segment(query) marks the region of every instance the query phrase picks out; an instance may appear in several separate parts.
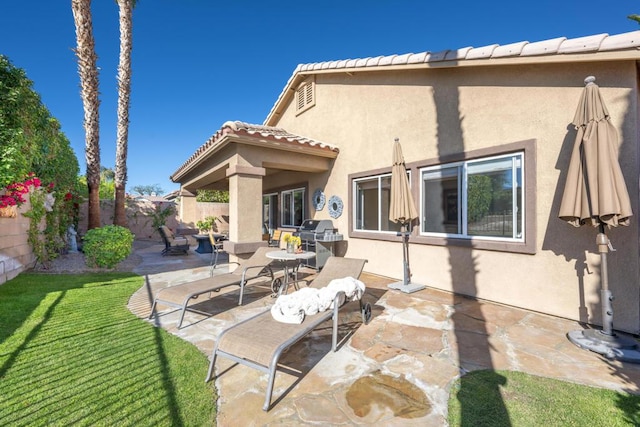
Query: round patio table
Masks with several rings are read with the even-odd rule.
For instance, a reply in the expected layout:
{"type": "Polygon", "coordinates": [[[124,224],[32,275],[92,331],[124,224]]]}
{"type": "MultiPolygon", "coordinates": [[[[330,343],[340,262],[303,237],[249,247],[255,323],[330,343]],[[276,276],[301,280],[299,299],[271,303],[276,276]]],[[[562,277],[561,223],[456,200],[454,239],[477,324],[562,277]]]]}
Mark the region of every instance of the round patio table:
{"type": "MultiPolygon", "coordinates": [[[[274,294],[281,295],[282,293],[286,294],[289,283],[289,277],[290,273],[289,268],[290,264],[293,264],[291,273],[295,274],[297,280],[297,271],[303,260],[307,260],[315,257],[315,252],[309,251],[305,251],[297,253],[290,253],[285,250],[280,250],[276,251],[268,252],[264,255],[269,258],[283,262],[284,278],[281,287],[274,283],[272,287],[274,294]]],[[[294,281],[294,288],[298,289],[297,285],[294,281]]]]}

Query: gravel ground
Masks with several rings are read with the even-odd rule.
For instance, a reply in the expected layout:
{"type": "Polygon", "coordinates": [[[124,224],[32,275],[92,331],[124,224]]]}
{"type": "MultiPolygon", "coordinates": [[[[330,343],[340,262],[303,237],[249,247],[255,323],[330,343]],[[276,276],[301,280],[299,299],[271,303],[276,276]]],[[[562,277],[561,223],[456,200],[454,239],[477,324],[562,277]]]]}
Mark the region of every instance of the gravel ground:
{"type": "Polygon", "coordinates": [[[123,261],[117,265],[114,269],[96,268],[91,268],[86,265],[85,260],[85,256],[82,252],[65,254],[61,255],[52,261],[46,266],[39,264],[35,267],[33,271],[43,273],[50,273],[54,274],[88,272],[100,272],[109,271],[130,272],[142,262],[142,257],[136,254],[136,251],[142,249],[159,244],[155,241],[141,240],[135,240],[133,244],[133,249],[131,254],[123,261]]]}

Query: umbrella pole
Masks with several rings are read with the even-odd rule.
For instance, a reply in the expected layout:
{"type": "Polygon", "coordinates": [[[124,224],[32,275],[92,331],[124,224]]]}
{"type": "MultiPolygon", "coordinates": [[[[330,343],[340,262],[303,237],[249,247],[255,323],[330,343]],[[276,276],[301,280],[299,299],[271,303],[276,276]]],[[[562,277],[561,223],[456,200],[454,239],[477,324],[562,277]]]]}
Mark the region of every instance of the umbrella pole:
{"type": "Polygon", "coordinates": [[[636,340],[631,337],[622,336],[613,332],[613,312],[612,303],[613,297],[608,287],[608,277],[607,254],[611,248],[609,240],[605,233],[604,224],[600,224],[600,231],[596,237],[596,241],[601,258],[601,288],[602,320],[603,326],[602,330],[592,329],[587,329],[572,331],[567,334],[569,340],[579,347],[601,354],[610,359],[615,359],[635,363],[640,363],[640,349],[636,340]]]}
{"type": "Polygon", "coordinates": [[[411,222],[402,222],[401,229],[397,234],[398,236],[402,236],[403,256],[403,280],[401,281],[392,283],[388,285],[389,288],[399,290],[405,293],[412,293],[426,288],[426,285],[411,283],[411,276],[409,264],[409,237],[410,233],[407,229],[407,225],[411,222]]]}
{"type": "Polygon", "coordinates": [[[409,233],[407,232],[405,223],[403,223],[401,230],[402,230],[403,240],[403,252],[404,272],[404,276],[403,283],[405,286],[409,285],[411,281],[411,277],[409,263],[409,246],[408,248],[409,233]]]}
{"type": "Polygon", "coordinates": [[[596,241],[601,259],[601,295],[602,313],[603,329],[602,333],[608,335],[613,335],[613,312],[612,303],[613,297],[609,289],[608,282],[608,270],[607,255],[609,251],[610,242],[605,232],[604,224],[599,224],[600,231],[596,237],[596,241]]]}

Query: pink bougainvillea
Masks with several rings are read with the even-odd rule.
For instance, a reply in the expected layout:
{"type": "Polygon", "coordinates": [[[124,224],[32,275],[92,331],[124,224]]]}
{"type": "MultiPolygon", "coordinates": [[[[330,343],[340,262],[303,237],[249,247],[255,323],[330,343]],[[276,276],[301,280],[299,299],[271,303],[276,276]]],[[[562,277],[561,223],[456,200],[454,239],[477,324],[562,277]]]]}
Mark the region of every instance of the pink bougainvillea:
{"type": "Polygon", "coordinates": [[[0,208],[3,208],[11,206],[19,206],[26,202],[25,195],[29,192],[31,187],[38,188],[42,185],[41,180],[31,172],[23,182],[17,182],[10,184],[5,187],[5,194],[0,195],[0,208]]]}

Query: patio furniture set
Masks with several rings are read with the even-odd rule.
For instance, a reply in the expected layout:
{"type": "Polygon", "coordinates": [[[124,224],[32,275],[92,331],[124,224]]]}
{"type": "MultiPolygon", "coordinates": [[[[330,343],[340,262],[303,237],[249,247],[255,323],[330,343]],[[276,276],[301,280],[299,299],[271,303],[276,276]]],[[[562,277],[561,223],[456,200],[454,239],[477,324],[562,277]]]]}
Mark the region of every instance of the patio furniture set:
{"type": "Polygon", "coordinates": [[[281,355],[323,323],[332,319],[332,351],[338,351],[338,335],[339,313],[343,308],[351,306],[350,301],[358,301],[362,322],[367,325],[371,318],[371,306],[362,302],[364,284],[358,280],[367,260],[350,258],[330,257],[313,280],[298,279],[298,271],[301,264],[314,256],[314,252],[289,253],[266,245],[260,248],[249,258],[240,262],[233,271],[198,280],[164,288],[155,295],[149,318],[160,315],[157,311],[157,304],[169,306],[181,310],[177,328],[181,328],[186,311],[208,314],[189,306],[202,295],[215,293],[226,287],[239,286],[239,298],[238,305],[242,305],[245,288],[249,285],[270,286],[275,303],[268,309],[226,329],[217,337],[208,372],[205,381],[213,380],[215,363],[218,357],[226,358],[243,365],[268,373],[268,379],[263,410],[269,411],[275,377],[281,355]],[[291,284],[296,291],[288,293],[291,284]],[[308,286],[301,288],[302,282],[308,286]],[[291,305],[295,302],[302,306],[291,305]]]}

